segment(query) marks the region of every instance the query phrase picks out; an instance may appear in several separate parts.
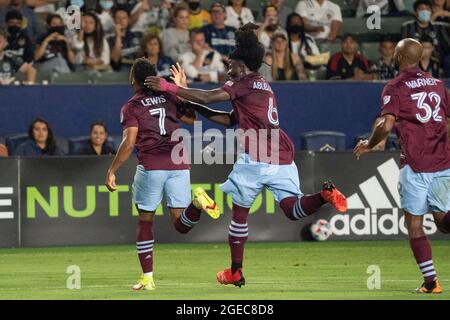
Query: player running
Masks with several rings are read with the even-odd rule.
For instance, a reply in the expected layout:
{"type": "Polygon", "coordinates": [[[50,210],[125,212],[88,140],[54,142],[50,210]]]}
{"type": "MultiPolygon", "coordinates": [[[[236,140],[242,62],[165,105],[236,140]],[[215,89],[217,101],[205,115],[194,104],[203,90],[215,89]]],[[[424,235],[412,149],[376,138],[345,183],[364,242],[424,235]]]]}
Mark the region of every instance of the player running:
{"type": "MultiPolygon", "coordinates": [[[[233,202],[231,223],[229,227],[228,238],[231,251],[231,268],[217,273],[217,280],[222,284],[233,284],[240,287],[245,284],[242,268],[244,245],[248,237],[248,226],[247,221],[249,210],[259,193],[266,187],[271,191],[287,217],[292,220],[298,220],[314,213],[323,205],[329,201],[339,212],[345,212],[347,208],[347,201],[331,182],[325,182],[322,192],[304,196],[300,190],[299,175],[294,161],[294,145],[285,132],[279,128],[277,106],[274,94],[269,84],[258,72],[263,60],[264,49],[259,42],[251,24],[247,24],[236,32],[236,49],[230,56],[230,66],[228,74],[232,80],[227,82],[222,88],[213,90],[190,89],[170,83],[159,77],[149,77],[145,84],[154,90],[172,93],[191,101],[203,104],[231,101],[234,109],[230,112],[213,110],[201,105],[196,105],[194,109],[213,122],[229,127],[236,124],[247,133],[253,130],[257,133],[256,139],[244,145],[245,152],[240,154],[226,182],[220,186],[224,193],[231,194],[233,202]],[[261,160],[266,156],[259,153],[252,146],[266,147],[272,151],[271,140],[278,136],[279,143],[275,146],[279,156],[273,161],[261,160]],[[269,135],[260,134],[264,128],[269,135]]],[[[173,71],[175,80],[183,77],[181,69],[174,67],[173,71]]]]}
{"type": "Polygon", "coordinates": [[[133,286],[133,290],[155,290],[155,285],[153,279],[153,222],[155,211],[162,200],[163,192],[167,199],[167,204],[175,229],[181,233],[187,233],[198,223],[202,209],[215,219],[219,217],[219,210],[215,203],[202,188],[195,188],[194,193],[194,198],[191,203],[190,171],[187,162],[176,164],[171,160],[171,151],[178,141],[171,141],[171,133],[179,127],[179,120],[192,124],[195,119],[195,114],[191,115],[185,112],[188,104],[183,102],[175,96],[168,93],[156,93],[144,87],[144,80],[149,76],[156,75],[156,68],[146,59],[142,58],[135,61],[130,72],[130,81],[135,92],[134,96],[121,108],[121,123],[123,127],[123,139],[117,153],[108,171],[105,184],[111,192],[116,191],[116,181],[115,174],[122,164],[128,159],[136,145],[138,149],[137,157],[139,162],[132,187],[133,201],[139,211],[136,247],[143,274],[137,284],[133,286]]]}
{"type": "Polygon", "coordinates": [[[400,72],[398,76],[387,84],[384,89],[382,95],[383,104],[380,116],[375,122],[373,133],[369,139],[359,142],[353,151],[358,159],[361,155],[370,151],[380,142],[386,139],[394,126],[399,134],[401,146],[401,167],[399,181],[399,189],[401,205],[405,212],[405,218],[411,248],[424,278],[424,284],[414,292],[421,293],[441,293],[442,289],[437,277],[433,263],[431,246],[424,232],[422,225],[424,215],[429,212],[433,213],[435,224],[440,231],[446,233],[450,232],[450,110],[450,96],[443,82],[422,71],[418,66],[422,55],[423,47],[418,41],[408,38],[399,42],[395,49],[394,62],[400,72]]]}

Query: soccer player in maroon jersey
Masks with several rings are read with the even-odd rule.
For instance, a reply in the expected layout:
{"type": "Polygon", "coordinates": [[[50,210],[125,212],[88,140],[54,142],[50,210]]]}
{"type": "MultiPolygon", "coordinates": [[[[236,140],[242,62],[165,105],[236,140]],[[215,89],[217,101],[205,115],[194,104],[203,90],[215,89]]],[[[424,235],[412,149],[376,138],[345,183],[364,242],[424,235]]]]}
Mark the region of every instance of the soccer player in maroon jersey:
{"type": "Polygon", "coordinates": [[[399,187],[401,206],[404,210],[410,245],[415,258],[424,278],[424,282],[420,288],[416,289],[416,293],[441,293],[442,289],[437,277],[433,263],[431,246],[423,229],[423,215],[429,212],[433,214],[437,228],[442,232],[450,233],[450,95],[443,82],[422,71],[418,66],[422,55],[423,47],[417,40],[406,38],[398,43],[395,49],[394,60],[396,67],[400,72],[398,76],[387,84],[382,93],[382,102],[381,113],[375,122],[373,133],[369,139],[359,142],[354,150],[357,158],[370,151],[379,143],[384,140],[395,126],[398,133],[401,145],[401,167],[399,181],[399,187]]]}
{"type": "MultiPolygon", "coordinates": [[[[322,192],[306,196],[301,193],[297,168],[294,162],[294,145],[288,136],[279,126],[277,106],[275,97],[269,83],[257,72],[262,64],[265,50],[258,40],[252,24],[248,24],[236,31],[236,49],[230,56],[230,67],[228,74],[231,79],[220,89],[208,90],[190,89],[172,84],[159,77],[149,77],[145,84],[156,91],[170,92],[195,103],[205,104],[228,101],[232,102],[234,109],[230,112],[213,110],[201,105],[193,106],[195,110],[213,122],[229,127],[236,124],[246,133],[253,131],[257,136],[250,136],[244,147],[244,153],[240,154],[228,179],[221,187],[222,191],[233,196],[232,218],[229,228],[229,243],[231,251],[231,268],[217,273],[217,280],[223,284],[233,284],[240,287],[245,284],[242,269],[244,245],[248,237],[248,226],[247,221],[249,210],[259,193],[266,187],[271,190],[287,217],[292,220],[298,220],[314,213],[328,201],[339,211],[344,213],[347,209],[347,200],[329,181],[325,183],[322,192]],[[277,156],[267,159],[268,153],[260,152],[264,148],[277,156]]],[[[175,80],[183,72],[179,69],[172,68],[175,80]]]]}
{"type": "Polygon", "coordinates": [[[191,203],[190,172],[187,162],[172,161],[172,150],[179,142],[171,140],[171,135],[179,126],[179,120],[192,124],[195,119],[195,114],[187,112],[189,103],[182,101],[171,93],[153,92],[144,86],[144,80],[149,76],[157,74],[155,67],[145,57],[135,61],[130,72],[130,81],[136,94],[121,108],[121,123],[123,127],[123,140],[113,161],[108,171],[105,184],[111,192],[117,190],[115,174],[122,164],[128,159],[136,145],[138,152],[137,156],[139,164],[137,168],[132,187],[133,201],[138,210],[138,231],[136,245],[139,259],[144,275],[132,289],[137,290],[154,290],[153,271],[153,221],[155,212],[165,193],[167,200],[167,204],[175,229],[181,233],[187,233],[199,222],[202,208],[214,219],[218,218],[220,213],[216,204],[203,189],[197,187],[194,191],[194,198],[191,203]]]}

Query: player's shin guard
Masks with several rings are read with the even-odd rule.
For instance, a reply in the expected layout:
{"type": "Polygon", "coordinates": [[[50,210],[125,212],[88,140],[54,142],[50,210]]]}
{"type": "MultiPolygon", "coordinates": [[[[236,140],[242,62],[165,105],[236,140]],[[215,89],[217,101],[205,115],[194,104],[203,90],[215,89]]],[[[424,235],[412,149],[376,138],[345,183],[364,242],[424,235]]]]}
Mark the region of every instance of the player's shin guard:
{"type": "Polygon", "coordinates": [[[201,210],[196,208],[193,204],[194,203],[191,203],[176,220],[174,223],[174,225],[177,231],[184,234],[185,233],[189,232],[198,222],[200,218],[201,214],[201,210]]]}
{"type": "Polygon", "coordinates": [[[326,203],[322,197],[320,193],[309,195],[305,195],[300,198],[293,197],[289,197],[285,198],[280,202],[280,206],[284,212],[287,217],[291,220],[298,220],[314,213],[322,206],[326,203]]]}
{"type": "Polygon", "coordinates": [[[242,268],[244,250],[244,246],[246,241],[248,237],[248,228],[247,219],[249,211],[249,208],[241,207],[233,203],[232,214],[232,219],[229,228],[229,244],[231,251],[231,257],[232,263],[231,270],[234,274],[238,269],[242,268]]]}
{"type": "Polygon", "coordinates": [[[144,274],[148,273],[153,272],[153,243],[154,245],[153,232],[152,228],[154,223],[150,221],[144,221],[138,220],[138,231],[136,245],[138,255],[141,266],[144,274]]]}
{"type": "Polygon", "coordinates": [[[410,245],[417,263],[421,271],[424,278],[425,283],[433,283],[436,279],[436,271],[435,271],[432,259],[432,249],[427,237],[423,235],[423,237],[412,239],[410,239],[410,245]]]}

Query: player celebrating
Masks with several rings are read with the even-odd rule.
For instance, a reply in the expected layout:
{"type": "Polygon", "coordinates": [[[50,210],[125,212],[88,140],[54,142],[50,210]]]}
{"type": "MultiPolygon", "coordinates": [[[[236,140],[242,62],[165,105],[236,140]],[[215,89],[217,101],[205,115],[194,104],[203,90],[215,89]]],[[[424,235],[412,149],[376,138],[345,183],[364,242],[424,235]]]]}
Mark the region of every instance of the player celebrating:
{"type": "MultiPolygon", "coordinates": [[[[269,83],[257,72],[262,63],[265,50],[258,40],[252,24],[248,24],[236,31],[236,49],[230,56],[230,67],[228,74],[232,80],[219,89],[209,90],[190,89],[166,82],[163,78],[149,77],[145,84],[155,91],[169,92],[194,102],[204,104],[228,101],[232,101],[233,111],[227,112],[213,110],[198,104],[193,109],[213,122],[229,127],[237,124],[245,132],[255,131],[257,135],[255,139],[244,145],[245,152],[239,156],[228,179],[221,187],[224,192],[231,195],[233,200],[231,224],[229,226],[229,243],[231,251],[231,268],[217,273],[217,280],[223,284],[233,284],[240,287],[245,284],[242,269],[244,245],[248,237],[248,226],[247,221],[249,210],[259,193],[266,187],[273,192],[275,198],[288,218],[297,220],[312,214],[328,201],[340,212],[345,212],[347,208],[346,198],[329,182],[325,182],[322,192],[310,195],[303,195],[300,190],[298,172],[294,161],[294,145],[285,132],[279,128],[276,100],[269,83]],[[279,143],[275,146],[278,157],[269,161],[263,160],[265,155],[256,152],[252,146],[259,146],[260,150],[268,145],[267,150],[273,150],[272,141],[278,136],[279,143]]],[[[180,67],[172,69],[175,79],[183,78],[180,67]]]]}
{"type": "Polygon", "coordinates": [[[423,230],[423,215],[429,212],[433,212],[434,220],[439,230],[445,233],[450,233],[450,163],[450,125],[450,96],[442,81],[434,78],[428,73],[421,71],[418,66],[422,55],[423,47],[418,41],[408,38],[399,42],[395,49],[394,62],[401,73],[386,85],[382,94],[383,105],[380,116],[375,122],[373,133],[369,139],[360,142],[354,149],[357,158],[369,151],[380,142],[385,140],[395,125],[401,142],[401,168],[399,180],[399,187],[401,206],[405,212],[405,218],[411,248],[424,278],[424,284],[415,291],[421,293],[441,293],[442,289],[437,277],[433,263],[431,246],[423,230]]]}
{"type": "Polygon", "coordinates": [[[154,242],[153,233],[153,222],[155,211],[160,203],[164,192],[172,220],[177,231],[181,233],[188,233],[200,219],[201,209],[205,210],[213,219],[218,218],[220,213],[215,203],[202,188],[194,189],[194,199],[191,203],[190,174],[187,162],[176,164],[171,159],[172,148],[179,142],[171,141],[171,133],[179,127],[178,120],[193,124],[196,115],[183,114],[187,107],[185,103],[175,96],[168,93],[154,93],[144,86],[145,77],[157,75],[155,67],[145,57],[135,61],[130,72],[130,80],[136,94],[121,108],[121,123],[123,127],[123,140],[106,176],[106,186],[112,192],[116,190],[115,174],[120,167],[130,156],[136,143],[138,150],[138,164],[132,187],[133,200],[139,212],[137,240],[136,244],[138,255],[143,272],[143,276],[132,289],[139,290],[154,290],[153,271],[153,258],[152,254],[154,242]]]}

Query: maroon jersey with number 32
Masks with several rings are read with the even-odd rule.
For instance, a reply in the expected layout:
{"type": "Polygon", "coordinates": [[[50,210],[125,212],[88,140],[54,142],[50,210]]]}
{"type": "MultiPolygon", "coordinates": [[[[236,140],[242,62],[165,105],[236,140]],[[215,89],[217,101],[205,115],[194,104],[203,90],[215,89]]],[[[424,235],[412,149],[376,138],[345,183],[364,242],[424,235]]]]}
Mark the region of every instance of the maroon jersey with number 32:
{"type": "Polygon", "coordinates": [[[171,135],[175,130],[179,128],[179,119],[183,114],[179,111],[182,103],[177,97],[166,93],[154,93],[150,91],[140,90],[122,107],[121,114],[121,123],[124,130],[130,127],[138,127],[138,132],[136,142],[138,153],[137,155],[139,164],[143,165],[146,170],[176,170],[189,169],[189,166],[185,160],[180,164],[175,164],[171,157],[172,149],[180,142],[176,141],[171,141],[171,135]]]}
{"type": "Polygon", "coordinates": [[[396,116],[396,129],[399,135],[401,147],[401,165],[409,165],[416,172],[435,172],[450,168],[450,144],[447,131],[447,120],[450,116],[450,96],[442,81],[434,78],[428,73],[422,71],[418,68],[411,68],[401,71],[397,77],[389,82],[385,87],[382,94],[382,110],[381,115],[390,114],[396,116]]]}
{"type": "Polygon", "coordinates": [[[233,104],[233,114],[240,128],[246,133],[251,130],[257,133],[255,140],[252,135],[248,135],[249,139],[245,141],[244,149],[253,161],[268,162],[275,164],[291,164],[294,158],[294,145],[288,136],[283,130],[279,128],[279,123],[276,99],[270,85],[260,74],[255,72],[236,80],[226,82],[223,88],[230,96],[233,104]],[[274,135],[278,135],[278,142],[277,144],[274,135]],[[278,150],[278,156],[274,156],[278,150]]]}

